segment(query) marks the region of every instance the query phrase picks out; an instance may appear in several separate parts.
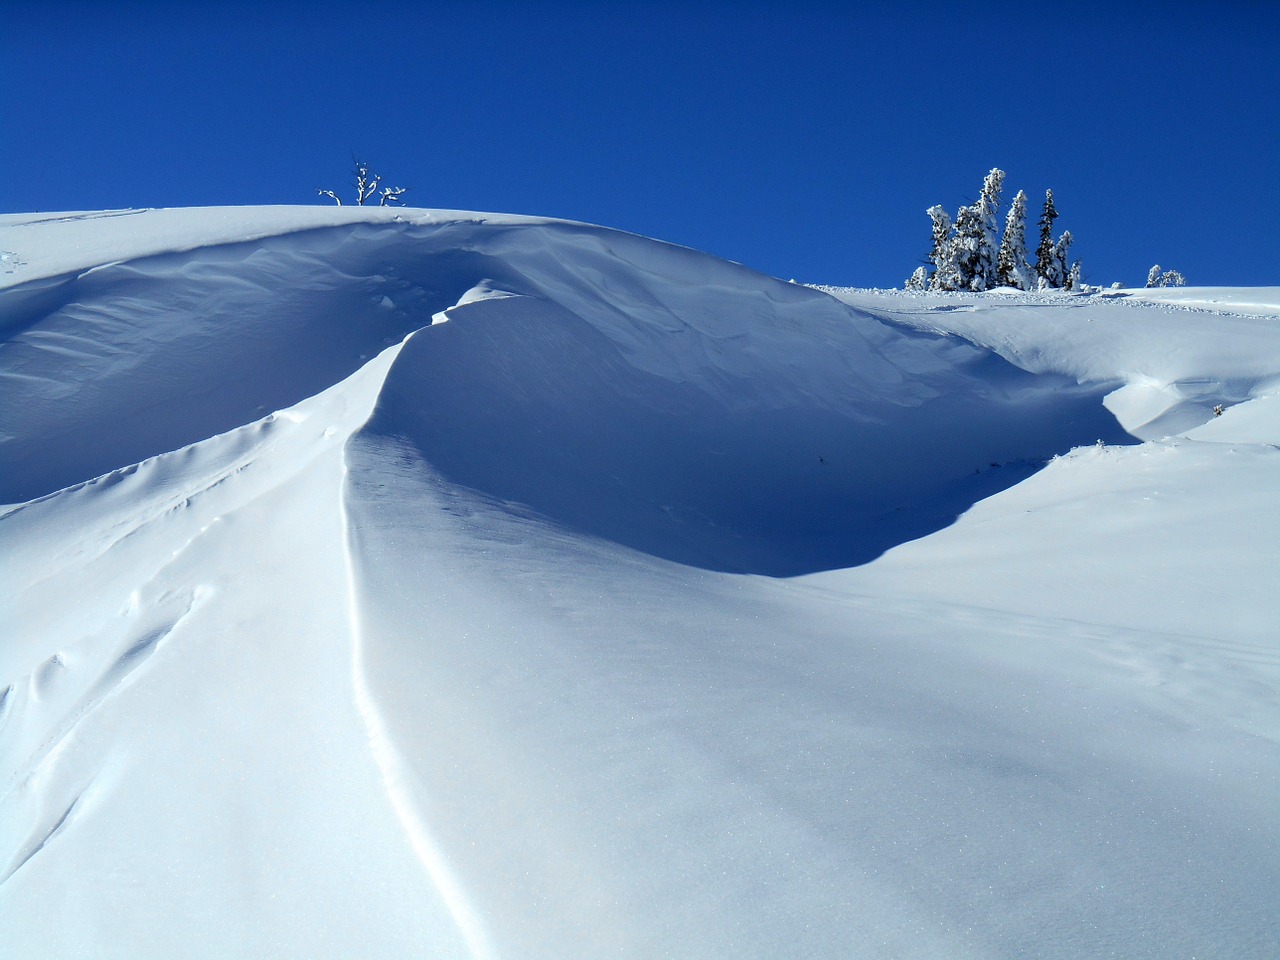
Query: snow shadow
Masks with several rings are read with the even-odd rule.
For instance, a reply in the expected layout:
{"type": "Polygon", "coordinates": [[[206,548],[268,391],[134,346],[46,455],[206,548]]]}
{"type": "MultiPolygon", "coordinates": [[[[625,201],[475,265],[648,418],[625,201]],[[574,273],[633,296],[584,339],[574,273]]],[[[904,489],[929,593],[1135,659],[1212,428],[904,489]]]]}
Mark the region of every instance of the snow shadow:
{"type": "Polygon", "coordinates": [[[1034,376],[957,339],[876,330],[886,338],[872,349],[850,335],[867,318],[845,315],[845,341],[814,344],[773,317],[764,327],[766,344],[755,344],[752,330],[716,340],[669,328],[665,341],[680,343],[680,357],[637,351],[633,342],[601,322],[598,309],[588,318],[540,294],[511,292],[450,310],[449,320],[413,337],[395,360],[367,432],[409,443],[442,479],[480,493],[489,503],[528,509],[563,527],[672,561],[718,571],[788,576],[865,564],[892,547],[947,526],[974,503],[1028,477],[1054,454],[1097,441],[1132,442],[1101,403],[1102,391],[1056,377],[1034,376]],[[833,401],[830,379],[837,348],[913,363],[916,373],[899,366],[895,382],[858,383],[858,364],[837,370],[850,378],[833,401]]]}

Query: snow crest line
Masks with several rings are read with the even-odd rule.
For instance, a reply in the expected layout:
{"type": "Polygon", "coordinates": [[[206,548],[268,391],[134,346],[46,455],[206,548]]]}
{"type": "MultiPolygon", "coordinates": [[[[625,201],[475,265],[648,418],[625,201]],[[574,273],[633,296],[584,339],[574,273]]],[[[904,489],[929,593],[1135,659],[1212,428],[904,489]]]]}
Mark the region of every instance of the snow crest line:
{"type": "Polygon", "coordinates": [[[360,620],[354,558],[351,547],[351,525],[345,497],[349,471],[343,452],[339,509],[343,533],[343,553],[346,577],[348,621],[352,647],[352,678],[356,706],[364,725],[374,761],[381,775],[390,803],[412,849],[447,909],[472,960],[496,960],[480,918],[413,800],[412,777],[395,747],[384,720],[370,689],[364,666],[363,632],[360,620]]]}

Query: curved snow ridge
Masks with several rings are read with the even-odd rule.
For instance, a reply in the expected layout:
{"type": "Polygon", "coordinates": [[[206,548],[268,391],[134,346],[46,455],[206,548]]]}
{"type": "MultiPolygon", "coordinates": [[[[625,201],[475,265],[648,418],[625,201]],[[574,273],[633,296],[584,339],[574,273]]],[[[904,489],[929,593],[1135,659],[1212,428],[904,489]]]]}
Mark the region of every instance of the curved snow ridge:
{"type": "Polygon", "coordinates": [[[814,291],[745,273],[740,267],[667,249],[651,252],[635,238],[572,238],[577,256],[526,257],[519,278],[488,282],[489,296],[467,295],[434,326],[418,331],[396,356],[365,434],[408,442],[441,478],[498,502],[514,502],[568,528],[677,562],[726,571],[789,575],[867,562],[891,546],[947,524],[976,500],[1026,476],[1039,462],[1082,443],[1124,438],[1102,403],[1103,386],[1081,387],[1059,376],[1033,376],[959,339],[897,332],[814,291]],[[693,260],[705,282],[672,282],[693,260]],[[643,272],[625,272],[624,267],[652,253],[643,272]],[[609,283],[595,282],[611,255],[609,283]]]}
{"type": "MultiPolygon", "coordinates": [[[[704,281],[714,258],[601,228],[525,218],[423,212],[403,218],[301,210],[239,210],[234,231],[220,224],[226,210],[185,211],[179,228],[147,241],[174,249],[130,259],[141,248],[99,219],[73,221],[105,263],[92,269],[44,278],[0,291],[0,454],[7,468],[0,473],[0,503],[28,500],[253,421],[272,410],[286,408],[343,379],[375,354],[425,325],[481,283],[530,293],[526,273],[546,284],[566,284],[590,298],[591,272],[551,270],[557,260],[587,259],[586,250],[604,251],[605,273],[626,268],[610,261],[610,245],[633,247],[663,270],[692,259],[685,282],[704,281]],[[274,229],[290,233],[222,243],[274,229]],[[57,437],[58,456],[49,457],[49,437],[57,437]]],[[[64,249],[75,247],[66,222],[47,224],[46,246],[62,238],[64,249]]],[[[744,268],[724,264],[738,286],[756,277],[744,268]]],[[[662,306],[651,302],[635,319],[651,326],[662,306]]]]}
{"type": "Polygon", "coordinates": [[[340,514],[344,537],[343,555],[346,577],[346,600],[352,663],[352,684],[357,711],[365,730],[373,760],[381,778],[388,801],[411,849],[451,919],[467,956],[474,960],[489,960],[494,956],[482,920],[421,809],[421,787],[398,750],[371,686],[366,666],[365,631],[361,614],[362,600],[357,578],[357,562],[353,552],[352,540],[355,535],[348,512],[348,466],[344,455],[340,514]]]}
{"type": "Polygon", "coordinates": [[[1144,440],[1156,440],[1180,436],[1229,442],[1280,443],[1280,411],[1275,402],[1280,393],[1275,375],[1223,379],[1207,376],[1162,383],[1139,375],[1106,397],[1105,403],[1130,434],[1144,440]]]}
{"type": "Polygon", "coordinates": [[[961,337],[993,351],[1024,370],[1070,376],[1082,382],[1113,383],[1121,387],[1107,403],[1132,435],[1143,440],[1175,435],[1211,421],[1218,406],[1224,409],[1274,393],[1280,380],[1280,327],[1274,313],[1280,313],[1280,288],[1181,288],[1108,292],[1093,295],[999,291],[983,293],[916,293],[900,291],[868,291],[828,287],[823,290],[896,326],[961,337]]]}
{"type": "Polygon", "coordinates": [[[81,800],[81,795],[77,795],[59,816],[53,821],[51,826],[38,829],[12,857],[11,864],[0,878],[0,887],[4,884],[37,854],[47,846],[68,823],[81,800]]]}
{"type": "Polygon", "coordinates": [[[18,503],[232,429],[308,398],[345,378],[382,350],[400,341],[472,285],[475,271],[456,265],[437,270],[417,262],[418,250],[397,243],[398,229],[383,226],[372,237],[356,228],[338,228],[225,247],[210,247],[109,266],[61,284],[33,312],[22,288],[0,294],[0,325],[8,332],[0,347],[0,451],[7,468],[0,479],[0,501],[18,503]],[[51,436],[58,438],[57,456],[49,456],[51,436]]]}
{"type": "Polygon", "coordinates": [[[59,651],[11,688],[18,702],[6,710],[4,750],[0,751],[0,765],[5,778],[0,795],[9,822],[0,834],[0,856],[9,855],[0,885],[5,883],[35,857],[83,811],[86,796],[92,799],[92,781],[68,785],[63,755],[85,725],[90,727],[101,708],[124,693],[151,660],[196,609],[204,605],[214,591],[207,584],[176,592],[160,591],[151,582],[141,589],[151,595],[143,601],[135,590],[132,607],[120,625],[98,637],[80,638],[72,650],[59,651]]]}
{"type": "Polygon", "coordinates": [[[30,499],[258,420],[339,383],[380,351],[418,332],[395,359],[369,430],[408,439],[444,479],[500,501],[513,501],[564,526],[665,558],[721,570],[787,575],[865,562],[889,547],[946,525],[977,499],[1018,480],[1038,463],[1081,443],[1122,439],[1096,385],[1081,388],[1058,376],[1034,376],[960,339],[897,328],[814,289],[775,280],[706,254],[621,232],[568,222],[430,218],[397,221],[384,216],[240,243],[210,246],[103,266],[43,291],[39,310],[19,287],[0,348],[0,453],[11,468],[0,475],[0,503],[30,499]]]}
{"type": "Polygon", "coordinates": [[[60,749],[87,716],[118,693],[196,608],[208,600],[213,589],[200,585],[188,590],[154,596],[127,617],[113,638],[95,638],[95,643],[75,652],[59,651],[18,682],[17,690],[25,690],[25,696],[14,706],[14,725],[24,728],[29,737],[13,737],[5,752],[6,779],[0,798],[6,798],[18,786],[38,786],[44,770],[53,764],[60,749]]]}
{"type": "Polygon", "coordinates": [[[569,222],[521,215],[410,208],[298,205],[266,205],[180,208],[156,208],[16,214],[0,214],[0,230],[5,230],[6,268],[0,278],[0,289],[37,281],[74,276],[111,264],[201,248],[246,243],[309,231],[367,223],[425,225],[455,222],[522,224],[569,222]]]}
{"type": "MultiPolygon", "coordinates": [[[[246,424],[322,391],[418,329],[425,334],[397,363],[380,409],[382,428],[411,435],[448,479],[527,505],[562,522],[665,555],[726,568],[792,572],[868,558],[898,537],[849,536],[873,517],[902,512],[993,463],[1034,461],[1107,434],[1109,417],[1089,396],[1021,373],[979,349],[899,330],[806,287],[776,281],[709,255],[605,228],[516,218],[315,214],[309,230],[201,248],[195,212],[188,211],[186,250],[106,265],[35,292],[18,286],[0,298],[0,442],[0,503],[28,500],[246,424]],[[802,540],[776,565],[778,529],[793,531],[802,540]]],[[[241,230],[302,229],[302,213],[242,211],[241,230]]],[[[74,221],[78,230],[106,230],[125,218],[74,221]]],[[[929,524],[952,517],[967,495],[939,506],[929,524]]],[[[205,226],[205,238],[226,238],[225,225],[205,226]]]]}

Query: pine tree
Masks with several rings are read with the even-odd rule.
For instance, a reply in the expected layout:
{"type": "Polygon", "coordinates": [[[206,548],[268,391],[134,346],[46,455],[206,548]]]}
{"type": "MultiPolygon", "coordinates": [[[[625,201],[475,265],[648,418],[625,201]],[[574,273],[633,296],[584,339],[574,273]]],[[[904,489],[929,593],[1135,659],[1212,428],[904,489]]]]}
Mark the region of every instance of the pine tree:
{"type": "Polygon", "coordinates": [[[1159,264],[1155,264],[1150,268],[1145,285],[1148,288],[1176,286],[1185,286],[1185,279],[1179,271],[1171,269],[1163,271],[1159,264]]]}
{"type": "Polygon", "coordinates": [[[1073,262],[1067,277],[1065,289],[1070,290],[1079,290],[1082,285],[1081,279],[1082,267],[1081,261],[1077,261],[1073,262]]]}
{"type": "Polygon", "coordinates": [[[955,250],[951,219],[944,209],[938,204],[926,211],[933,223],[933,244],[930,259],[934,266],[934,273],[930,280],[929,288],[933,290],[956,290],[958,286],[958,272],[955,261],[955,250]]]}
{"type": "Polygon", "coordinates": [[[1050,256],[1050,262],[1044,286],[1056,288],[1067,287],[1069,274],[1068,261],[1068,250],[1074,238],[1069,231],[1065,231],[1052,246],[1050,256]]]}
{"type": "Polygon", "coordinates": [[[1003,238],[1000,245],[997,260],[997,285],[1026,290],[1031,286],[1026,254],[1026,194],[1020,189],[1013,200],[1006,222],[1003,238]]]}
{"type": "Polygon", "coordinates": [[[1043,213],[1039,221],[1040,237],[1037,250],[1036,271],[1040,287],[1051,287],[1060,285],[1052,281],[1055,263],[1054,252],[1054,243],[1052,239],[1053,224],[1058,216],[1054,203],[1052,190],[1048,189],[1046,193],[1043,213]]]}
{"type": "Polygon", "coordinates": [[[928,269],[924,266],[918,266],[904,284],[904,289],[910,291],[924,291],[927,286],[929,278],[928,269]]]}
{"type": "Polygon", "coordinates": [[[998,266],[998,224],[997,220],[1000,197],[1006,172],[994,167],[985,178],[976,207],[979,220],[976,246],[970,288],[974,290],[988,290],[997,286],[998,266]]]}
{"type": "Polygon", "coordinates": [[[980,261],[980,252],[982,240],[982,215],[978,204],[962,206],[957,212],[955,227],[955,235],[952,242],[953,256],[957,274],[955,288],[963,290],[978,289],[980,261]]]}
{"type": "Polygon", "coordinates": [[[1005,173],[994,167],[986,177],[977,203],[959,208],[956,219],[955,260],[958,272],[958,289],[981,291],[995,287],[997,271],[997,215],[1001,188],[1005,173]]]}

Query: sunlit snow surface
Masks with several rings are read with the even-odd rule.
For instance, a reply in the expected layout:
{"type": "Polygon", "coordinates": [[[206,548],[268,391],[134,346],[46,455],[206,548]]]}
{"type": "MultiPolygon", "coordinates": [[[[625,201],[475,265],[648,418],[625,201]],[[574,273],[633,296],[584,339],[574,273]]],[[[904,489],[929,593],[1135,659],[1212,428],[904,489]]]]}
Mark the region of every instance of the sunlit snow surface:
{"type": "Polygon", "coordinates": [[[1280,289],[1190,289],[1089,294],[906,295],[786,284],[689,250],[582,224],[480,214],[308,207],[0,216],[0,503],[5,602],[0,608],[0,921],[6,957],[391,957],[1270,958],[1280,953],[1280,289]]]}

